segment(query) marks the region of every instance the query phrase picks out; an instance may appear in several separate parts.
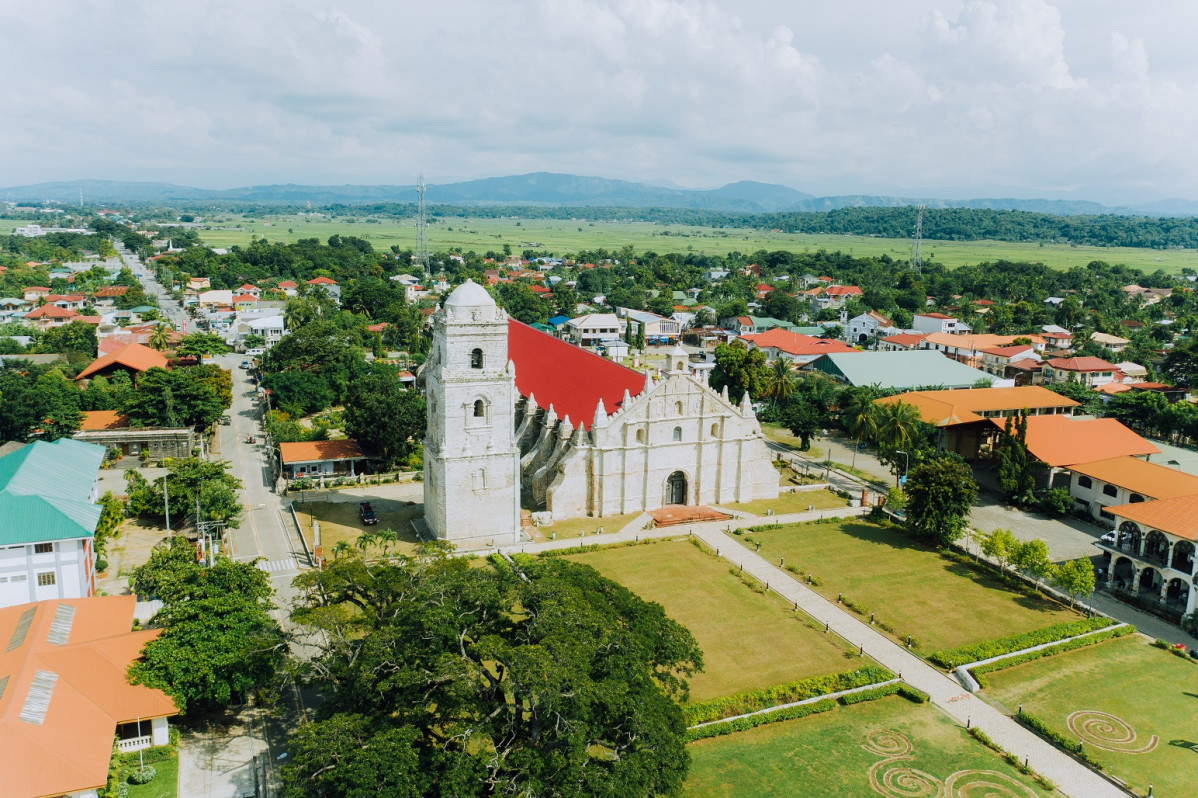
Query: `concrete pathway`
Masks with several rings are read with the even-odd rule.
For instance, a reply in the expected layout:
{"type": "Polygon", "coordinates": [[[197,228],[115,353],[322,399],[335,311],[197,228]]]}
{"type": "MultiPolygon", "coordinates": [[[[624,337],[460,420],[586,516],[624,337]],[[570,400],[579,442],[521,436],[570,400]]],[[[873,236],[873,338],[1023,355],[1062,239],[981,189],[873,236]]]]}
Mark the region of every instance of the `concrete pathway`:
{"type": "MultiPolygon", "coordinates": [[[[955,679],[943,673],[842,608],[805,587],[789,573],[768,562],[729,534],[733,522],[710,522],[639,531],[635,521],[617,533],[574,539],[500,547],[500,551],[534,553],[590,544],[607,545],[640,539],[676,537],[693,534],[731,563],[743,566],[744,571],[851,643],[862,647],[865,653],[929,696],[932,703],[962,725],[976,725],[1003,749],[1026,760],[1030,767],[1056,784],[1063,795],[1090,798],[1117,798],[1128,795],[1110,782],[1030,732],[1001,711],[965,690],[955,679]]],[[[754,523],[793,523],[833,517],[853,517],[868,513],[867,508],[839,508],[831,510],[791,514],[755,519],[754,523]]]]}

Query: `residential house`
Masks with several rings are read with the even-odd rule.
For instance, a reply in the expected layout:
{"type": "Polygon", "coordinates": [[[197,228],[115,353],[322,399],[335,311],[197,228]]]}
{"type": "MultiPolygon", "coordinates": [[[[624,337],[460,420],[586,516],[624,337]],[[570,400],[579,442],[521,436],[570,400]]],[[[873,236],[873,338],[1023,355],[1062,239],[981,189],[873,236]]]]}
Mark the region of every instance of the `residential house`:
{"type": "Polygon", "coordinates": [[[173,701],[163,690],[130,683],[127,670],[141,655],[143,647],[162,632],[158,629],[133,629],[136,596],[124,595],[37,602],[0,610],[0,638],[7,643],[0,656],[0,749],[6,753],[2,790],[6,796],[60,796],[64,798],[94,798],[106,791],[114,744],[121,753],[169,744],[169,718],[179,713],[173,701]]]}
{"type": "MultiPolygon", "coordinates": [[[[1161,450],[1113,418],[1080,419],[1065,415],[1039,415],[1027,417],[1026,445],[1030,454],[1047,468],[1046,487],[1052,488],[1056,474],[1078,465],[1116,457],[1134,457],[1146,459],[1161,450]]],[[[990,418],[989,422],[998,430],[1005,431],[1006,419],[990,418]]]]}
{"type": "Polygon", "coordinates": [[[1198,478],[1167,466],[1153,463],[1135,457],[1121,456],[1071,466],[1070,491],[1077,507],[1099,523],[1114,527],[1116,517],[1108,510],[1112,506],[1155,500],[1198,495],[1198,478]]]}
{"type": "Polygon", "coordinates": [[[237,294],[232,297],[232,306],[234,310],[241,311],[251,309],[257,305],[258,301],[258,296],[252,294],[244,293],[242,294],[237,294]]]}
{"type": "Polygon", "coordinates": [[[97,376],[109,378],[117,371],[126,371],[136,384],[138,375],[152,368],[167,368],[168,358],[161,352],[141,344],[131,343],[109,354],[100,356],[80,372],[75,379],[82,380],[97,376]]]}
{"type": "Polygon", "coordinates": [[[198,294],[198,303],[201,308],[211,308],[228,307],[232,305],[234,293],[230,290],[207,290],[198,294]]]}
{"type": "Polygon", "coordinates": [[[327,277],[322,276],[308,280],[307,284],[310,290],[314,288],[318,288],[323,290],[331,297],[339,302],[341,297],[341,289],[337,282],[327,277]]]}
{"type": "Polygon", "coordinates": [[[119,285],[104,286],[95,291],[92,298],[92,303],[98,310],[103,309],[109,309],[115,307],[115,303],[118,298],[126,295],[129,290],[129,286],[119,285]]]}
{"type": "Polygon", "coordinates": [[[972,328],[968,325],[961,322],[956,318],[942,313],[934,312],[933,313],[915,314],[912,323],[914,331],[927,334],[939,333],[958,334],[966,334],[972,332],[972,328]]]}
{"type": "Polygon", "coordinates": [[[877,346],[878,351],[908,351],[918,349],[927,336],[927,333],[899,333],[879,339],[877,346]]]}
{"type": "Polygon", "coordinates": [[[617,315],[627,320],[633,327],[633,334],[639,334],[640,329],[644,327],[646,343],[670,344],[677,343],[682,326],[674,319],[660,316],[650,312],[633,310],[624,308],[617,308],[617,315]]]}
{"type": "Polygon", "coordinates": [[[813,337],[776,328],[762,333],[749,334],[739,337],[751,349],[759,349],[766,354],[767,360],[772,361],[778,358],[797,364],[807,364],[824,354],[833,353],[858,353],[859,351],[841,341],[813,337]]]}
{"type": "Polygon", "coordinates": [[[988,373],[1003,378],[1008,378],[1007,367],[1010,363],[1025,360],[1030,360],[1039,363],[1042,359],[1030,344],[1017,344],[1015,345],[992,347],[980,350],[982,357],[981,368],[988,373]]]}
{"type": "Polygon", "coordinates": [[[82,309],[87,302],[87,297],[82,294],[69,294],[63,295],[49,294],[44,297],[45,304],[52,304],[60,308],[78,311],[82,309]]]}
{"type": "Polygon", "coordinates": [[[354,476],[359,473],[364,473],[360,464],[365,458],[357,442],[351,439],[302,442],[286,442],[278,444],[284,479],[291,479],[354,476]]]}
{"type": "Polygon", "coordinates": [[[844,332],[845,340],[853,344],[864,344],[874,339],[888,335],[897,330],[894,323],[886,316],[876,311],[872,310],[848,320],[844,332]]]}
{"type": "Polygon", "coordinates": [[[1102,346],[1111,352],[1118,354],[1123,351],[1130,342],[1128,339],[1096,331],[1090,335],[1090,340],[1102,346]]]}
{"type": "Polygon", "coordinates": [[[1096,544],[1112,559],[1106,575],[1110,586],[1135,592],[1142,598],[1156,600],[1171,609],[1175,618],[1198,611],[1198,560],[1195,556],[1195,547],[1198,542],[1198,495],[1186,495],[1109,507],[1108,512],[1116,518],[1116,539],[1113,545],[1100,541],[1096,544]]]}
{"type": "Polygon", "coordinates": [[[1094,388],[1113,382],[1118,369],[1115,365],[1096,357],[1082,356],[1067,358],[1053,358],[1045,361],[1044,370],[1044,382],[1047,384],[1075,382],[1094,388]]]}
{"type": "Polygon", "coordinates": [[[254,296],[256,298],[260,298],[262,293],[259,287],[249,283],[245,283],[235,290],[237,294],[246,294],[254,296]]]}
{"type": "Polygon", "coordinates": [[[288,280],[284,280],[277,283],[277,288],[283,292],[288,297],[294,297],[298,295],[298,286],[294,281],[288,280]]]}
{"type": "Polygon", "coordinates": [[[209,290],[211,287],[210,279],[206,277],[190,277],[186,286],[189,289],[198,293],[202,291],[209,290]]]}
{"type": "Polygon", "coordinates": [[[155,461],[167,458],[188,458],[198,445],[194,429],[190,427],[130,427],[128,417],[118,411],[104,410],[100,411],[84,411],[81,426],[71,437],[75,440],[117,451],[123,456],[138,456],[145,453],[148,458],[155,461]]]}
{"type": "Polygon", "coordinates": [[[36,308],[25,314],[22,319],[24,323],[40,330],[45,330],[62,326],[78,318],[80,314],[74,310],[61,308],[55,305],[48,304],[36,308]]]}
{"type": "Polygon", "coordinates": [[[593,313],[583,315],[567,321],[564,326],[566,339],[580,346],[595,346],[605,341],[620,338],[623,330],[623,326],[620,320],[615,314],[605,313],[593,313]]]}
{"type": "Polygon", "coordinates": [[[843,307],[850,298],[863,296],[863,290],[857,286],[831,285],[824,289],[822,294],[816,298],[817,304],[822,308],[838,309],[843,307]]]}
{"type": "Polygon", "coordinates": [[[739,335],[765,332],[771,329],[780,328],[786,330],[795,330],[795,325],[785,321],[770,317],[754,316],[740,316],[721,319],[720,326],[739,335]]]}
{"type": "Polygon", "coordinates": [[[102,509],[95,503],[98,497],[97,475],[105,454],[105,448],[65,438],[52,442],[37,441],[0,457],[0,606],[10,606],[33,601],[91,596],[95,593],[95,567],[94,533],[102,509]]]}
{"type": "Polygon", "coordinates": [[[1040,335],[1045,341],[1046,349],[1059,350],[1066,350],[1072,348],[1073,338],[1073,334],[1064,328],[1057,325],[1049,324],[1042,326],[1040,335]]]}
{"type": "Polygon", "coordinates": [[[981,368],[983,361],[982,350],[1013,345],[1018,341],[1026,340],[1038,352],[1043,350],[1045,343],[1043,339],[1037,335],[1015,335],[932,333],[927,336],[920,347],[940,352],[946,356],[972,367],[981,368]]]}
{"type": "Polygon", "coordinates": [[[32,286],[24,289],[23,297],[26,301],[36,303],[43,297],[52,293],[51,288],[40,286],[32,286]]]}

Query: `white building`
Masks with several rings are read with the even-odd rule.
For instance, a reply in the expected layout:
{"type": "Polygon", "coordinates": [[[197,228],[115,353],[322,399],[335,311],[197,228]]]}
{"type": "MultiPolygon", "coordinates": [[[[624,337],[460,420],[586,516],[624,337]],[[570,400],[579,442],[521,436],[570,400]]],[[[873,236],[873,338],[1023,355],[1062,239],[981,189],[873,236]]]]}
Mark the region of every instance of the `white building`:
{"type": "Polygon", "coordinates": [[[105,448],[65,438],[51,443],[39,441],[0,457],[0,607],[36,601],[87,597],[95,594],[95,571],[94,532],[102,510],[97,504],[97,474],[105,453],[105,448]]]}
{"type": "Polygon", "coordinates": [[[943,333],[961,334],[971,332],[972,328],[953,317],[940,313],[914,314],[913,321],[913,330],[924,334],[943,333]]]}
{"type": "Polygon", "coordinates": [[[425,442],[425,521],[437,537],[478,546],[518,540],[520,491],[551,520],[583,516],[599,517],[657,509],[669,504],[717,504],[777,496],[778,479],[747,395],[738,403],[712,391],[692,371],[686,353],[678,347],[670,354],[668,371],[657,381],[508,318],[481,287],[469,281],[455,290],[434,318],[434,343],[425,372],[429,429],[425,442]]]}
{"type": "Polygon", "coordinates": [[[566,322],[566,339],[581,346],[592,346],[597,345],[606,340],[621,337],[623,330],[623,323],[615,314],[605,313],[593,313],[579,316],[566,322]]]}
{"type": "MultiPolygon", "coordinates": [[[[893,322],[886,316],[876,311],[868,311],[850,319],[845,323],[844,336],[845,341],[856,345],[863,344],[870,340],[889,335],[894,332],[898,332],[893,322]]],[[[842,319],[847,315],[842,312],[842,319]]]]}

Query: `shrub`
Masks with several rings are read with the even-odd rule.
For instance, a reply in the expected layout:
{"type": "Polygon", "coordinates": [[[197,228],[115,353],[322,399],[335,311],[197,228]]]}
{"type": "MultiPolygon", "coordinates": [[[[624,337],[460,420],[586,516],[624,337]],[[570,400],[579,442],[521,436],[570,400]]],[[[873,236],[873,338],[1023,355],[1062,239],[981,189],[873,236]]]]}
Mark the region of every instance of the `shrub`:
{"type": "Polygon", "coordinates": [[[983,674],[1010,667],[1044,657],[1092,645],[1111,639],[1131,634],[1136,631],[1135,627],[1129,625],[1115,628],[1083,638],[1077,638],[1063,642],[1057,645],[1000,660],[970,669],[971,673],[980,686],[984,687],[988,686],[983,674]]]}
{"type": "Polygon", "coordinates": [[[897,693],[903,697],[915,703],[926,703],[930,700],[930,696],[921,690],[905,683],[899,683],[897,693]]]}
{"type": "Polygon", "coordinates": [[[1068,488],[1059,487],[1042,491],[1037,498],[1038,509],[1045,514],[1054,517],[1062,517],[1070,513],[1073,507],[1073,501],[1068,488]]]}
{"type": "Polygon", "coordinates": [[[861,691],[838,697],[837,701],[842,705],[847,706],[858,703],[874,700],[899,693],[902,684],[896,682],[861,691]]]}
{"type": "Polygon", "coordinates": [[[1034,646],[1061,640],[1112,625],[1115,621],[1104,617],[1095,617],[1058,624],[1041,629],[932,653],[926,658],[931,662],[946,668],[978,661],[998,656],[1034,646]]]}
{"type": "Polygon", "coordinates": [[[1043,720],[1027,712],[1023,712],[1015,716],[1019,722],[1059,748],[1072,754],[1087,764],[1097,769],[1102,769],[1102,764],[1093,759],[1080,741],[1076,741],[1051,729],[1043,720]]]}
{"type": "Polygon", "coordinates": [[[721,723],[716,723],[696,729],[689,729],[687,733],[687,742],[730,734],[735,732],[748,730],[767,723],[796,719],[831,710],[837,706],[837,702],[830,698],[812,703],[784,709],[775,712],[747,717],[721,723]]]}
{"type": "Polygon", "coordinates": [[[156,770],[152,765],[148,765],[141,769],[136,769],[129,775],[128,780],[130,784],[141,785],[146,784],[152,781],[156,775],[156,770]]]}
{"type": "Polygon", "coordinates": [[[688,726],[754,712],[772,706],[791,703],[832,693],[894,679],[894,674],[880,666],[866,666],[855,670],[795,681],[760,690],[741,693],[684,706],[683,710],[688,726]]]}

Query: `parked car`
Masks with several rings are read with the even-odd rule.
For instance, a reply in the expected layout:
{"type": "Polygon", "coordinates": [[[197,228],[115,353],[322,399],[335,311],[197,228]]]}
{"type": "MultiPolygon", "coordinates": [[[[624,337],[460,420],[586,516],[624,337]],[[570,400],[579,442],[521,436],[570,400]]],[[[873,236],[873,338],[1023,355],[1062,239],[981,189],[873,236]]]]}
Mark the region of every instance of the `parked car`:
{"type": "Polygon", "coordinates": [[[359,517],[361,522],[365,525],[374,525],[378,523],[378,518],[375,512],[372,508],[370,502],[359,502],[359,517]]]}
{"type": "Polygon", "coordinates": [[[252,349],[247,349],[245,354],[252,357],[259,357],[263,355],[265,350],[261,348],[250,348],[252,349]]]}
{"type": "Polygon", "coordinates": [[[246,370],[250,369],[251,365],[249,361],[243,360],[240,365],[240,368],[246,370]]]}
{"type": "Polygon", "coordinates": [[[1100,542],[1109,545],[1115,545],[1117,541],[1116,531],[1111,531],[1104,534],[1099,538],[1100,542]]]}

